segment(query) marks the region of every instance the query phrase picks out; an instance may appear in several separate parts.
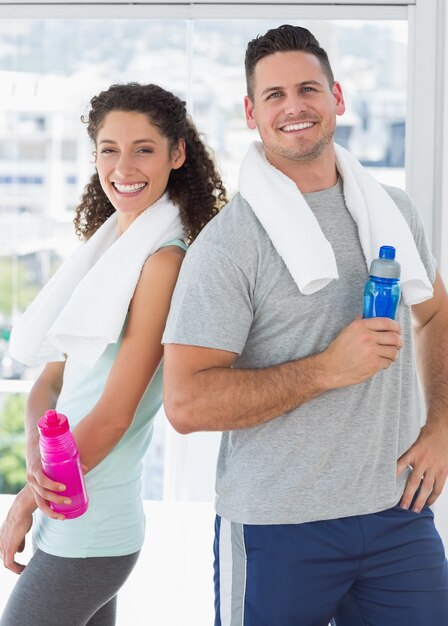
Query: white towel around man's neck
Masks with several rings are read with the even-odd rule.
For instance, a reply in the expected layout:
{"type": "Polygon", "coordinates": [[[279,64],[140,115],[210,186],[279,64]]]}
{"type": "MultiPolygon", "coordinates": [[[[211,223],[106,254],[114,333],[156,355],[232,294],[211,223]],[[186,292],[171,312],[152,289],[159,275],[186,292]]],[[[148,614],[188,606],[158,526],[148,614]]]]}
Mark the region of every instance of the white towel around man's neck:
{"type": "MultiPolygon", "coordinates": [[[[323,288],[331,281],[339,278],[334,252],[330,243],[324,235],[316,218],[295,183],[267,161],[261,142],[254,142],[250,147],[242,163],[239,178],[239,189],[242,196],[246,199],[269,236],[275,248],[284,261],[299,289],[305,295],[312,294],[323,288]]],[[[401,265],[401,283],[403,298],[407,305],[416,304],[432,297],[433,289],[406,220],[387,192],[347,150],[335,144],[337,166],[343,181],[344,196],[348,210],[357,224],[360,239],[368,271],[372,260],[378,256],[380,245],[390,245],[396,248],[398,261],[401,265]]]]}
{"type": "Polygon", "coordinates": [[[184,239],[184,231],[177,207],[165,195],[135,219],[129,227],[119,236],[117,229],[117,212],[109,217],[90,239],[75,250],[46,285],[14,326],[10,342],[10,353],[16,360],[31,366],[47,362],[65,360],[65,354],[88,366],[92,366],[104,351],[108,344],[117,342],[119,337],[143,266],[148,256],[169,240],[184,239]]]}

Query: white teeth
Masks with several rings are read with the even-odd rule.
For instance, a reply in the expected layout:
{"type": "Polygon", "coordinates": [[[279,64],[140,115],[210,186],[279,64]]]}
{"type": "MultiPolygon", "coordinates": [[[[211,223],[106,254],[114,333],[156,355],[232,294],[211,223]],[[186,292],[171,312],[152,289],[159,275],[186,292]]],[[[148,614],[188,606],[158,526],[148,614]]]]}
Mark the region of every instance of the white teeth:
{"type": "Polygon", "coordinates": [[[114,182],[116,183],[113,183],[117,190],[121,193],[132,193],[138,191],[142,189],[146,186],[146,183],[139,183],[128,185],[121,184],[114,182]]]}
{"type": "Polygon", "coordinates": [[[312,122],[307,122],[303,123],[292,124],[282,127],[283,132],[284,131],[294,131],[301,130],[312,127],[315,124],[312,122]]]}

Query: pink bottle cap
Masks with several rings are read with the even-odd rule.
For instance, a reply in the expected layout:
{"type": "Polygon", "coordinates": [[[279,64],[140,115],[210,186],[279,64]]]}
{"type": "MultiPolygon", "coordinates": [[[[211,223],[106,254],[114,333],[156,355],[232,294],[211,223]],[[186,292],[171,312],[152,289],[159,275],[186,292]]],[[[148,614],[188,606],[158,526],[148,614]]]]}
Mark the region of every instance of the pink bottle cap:
{"type": "Polygon", "coordinates": [[[49,410],[39,419],[38,426],[41,434],[48,437],[60,436],[69,430],[69,424],[66,416],[54,410],[49,410]]]}

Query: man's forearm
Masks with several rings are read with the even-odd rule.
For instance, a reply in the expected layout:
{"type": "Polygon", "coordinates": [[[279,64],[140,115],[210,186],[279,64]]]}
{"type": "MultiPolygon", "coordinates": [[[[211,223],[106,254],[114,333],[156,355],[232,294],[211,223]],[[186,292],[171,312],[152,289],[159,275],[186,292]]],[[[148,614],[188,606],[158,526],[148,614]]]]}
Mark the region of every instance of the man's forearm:
{"type": "Polygon", "coordinates": [[[165,346],[164,384],[164,401],[167,417],[178,432],[187,433],[202,430],[213,430],[217,431],[239,429],[257,425],[288,412],[329,390],[361,383],[370,378],[380,370],[390,367],[397,357],[403,344],[400,327],[395,321],[384,318],[374,318],[366,320],[357,319],[343,329],[323,352],[285,363],[261,369],[242,369],[230,367],[236,358],[234,353],[180,344],[169,344],[165,346]]]}
{"type": "Polygon", "coordinates": [[[426,406],[426,423],[420,431],[419,436],[405,453],[397,461],[397,472],[399,476],[407,468],[413,468],[407,479],[406,486],[400,504],[404,508],[408,508],[412,505],[412,511],[419,513],[425,505],[430,505],[435,502],[443,490],[448,474],[447,452],[448,447],[448,303],[445,290],[442,281],[438,276],[435,283],[434,299],[414,306],[413,311],[415,322],[415,340],[418,370],[426,406]]]}
{"type": "Polygon", "coordinates": [[[173,417],[177,409],[182,412],[182,424],[175,425],[180,432],[209,431],[216,431],[247,428],[267,421],[289,411],[319,395],[331,387],[322,362],[322,355],[318,354],[298,360],[262,369],[213,368],[196,372],[190,379],[190,383],[178,397],[180,404],[172,407],[173,417]]]}
{"type": "Polygon", "coordinates": [[[443,309],[437,313],[423,326],[416,331],[416,347],[418,368],[426,405],[428,425],[439,425],[448,429],[448,310],[443,309]]]}

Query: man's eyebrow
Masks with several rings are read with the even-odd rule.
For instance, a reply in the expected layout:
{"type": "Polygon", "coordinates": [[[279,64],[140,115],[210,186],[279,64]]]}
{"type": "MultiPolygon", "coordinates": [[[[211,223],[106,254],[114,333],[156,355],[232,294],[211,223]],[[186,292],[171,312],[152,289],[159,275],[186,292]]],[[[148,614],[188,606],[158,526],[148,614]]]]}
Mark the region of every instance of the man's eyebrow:
{"type": "Polygon", "coordinates": [[[311,85],[322,86],[323,83],[319,81],[315,80],[306,80],[308,81],[304,81],[298,84],[297,86],[302,86],[311,85]]]}
{"type": "Polygon", "coordinates": [[[283,90],[283,87],[281,86],[271,86],[273,87],[268,87],[264,89],[261,93],[262,96],[270,92],[279,91],[283,90]]]}
{"type": "MultiPolygon", "coordinates": [[[[295,87],[301,87],[305,86],[310,85],[322,86],[322,83],[318,81],[314,80],[307,80],[296,84],[295,87]]],[[[273,87],[268,87],[261,92],[261,96],[265,95],[271,92],[279,91],[284,90],[284,86],[271,86],[273,87]]]]}

